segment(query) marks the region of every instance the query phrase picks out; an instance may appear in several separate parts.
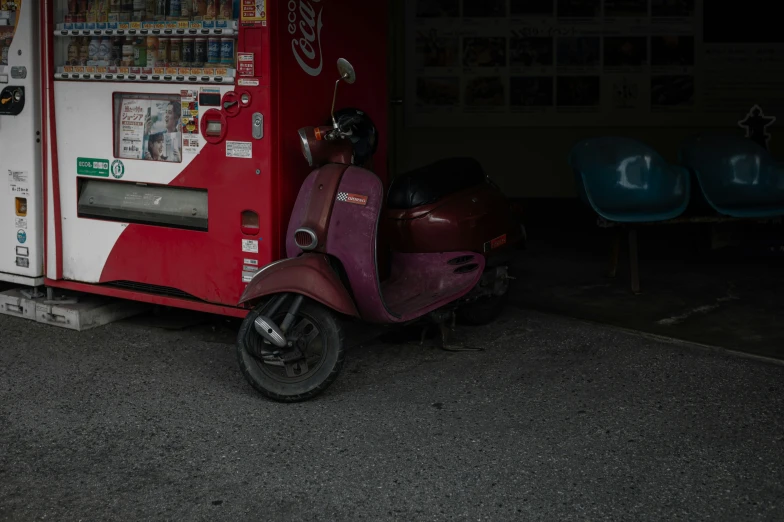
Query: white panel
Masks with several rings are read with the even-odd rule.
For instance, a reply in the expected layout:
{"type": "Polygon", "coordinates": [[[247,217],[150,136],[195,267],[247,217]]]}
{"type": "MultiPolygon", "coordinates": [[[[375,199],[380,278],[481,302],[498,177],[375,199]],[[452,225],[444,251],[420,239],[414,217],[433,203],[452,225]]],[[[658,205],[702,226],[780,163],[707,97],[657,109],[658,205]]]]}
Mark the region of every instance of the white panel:
{"type": "Polygon", "coordinates": [[[36,134],[40,127],[40,90],[38,20],[37,2],[25,2],[19,14],[19,23],[8,54],[9,65],[0,67],[0,75],[5,83],[0,83],[0,89],[11,86],[25,88],[25,104],[19,116],[0,116],[0,280],[23,284],[39,282],[43,274],[43,197],[41,157],[41,145],[36,134]],[[16,196],[27,196],[27,217],[16,216],[16,196]],[[16,246],[27,247],[27,267],[17,266],[16,246]],[[9,178],[9,171],[24,173],[25,181],[12,183],[9,178]],[[23,78],[12,74],[12,67],[24,67],[26,73],[23,78]],[[28,194],[12,193],[12,185],[18,189],[26,190],[28,194]]]}
{"type": "MultiPolygon", "coordinates": [[[[113,142],[113,93],[180,94],[181,90],[199,90],[200,85],[174,84],[143,84],[78,81],[56,81],[55,86],[55,97],[58,158],[60,182],[60,198],[63,221],[63,278],[90,283],[98,282],[109,254],[127,224],[77,218],[77,157],[115,160],[113,142]]],[[[121,181],[131,181],[164,184],[170,183],[197,155],[183,153],[182,163],[171,163],[122,159],[125,170],[121,181]]],[[[220,89],[221,95],[233,89],[233,85],[209,87],[220,89]]],[[[209,108],[200,108],[200,118],[209,108]]],[[[200,146],[204,145],[204,139],[200,137],[200,146]]]]}

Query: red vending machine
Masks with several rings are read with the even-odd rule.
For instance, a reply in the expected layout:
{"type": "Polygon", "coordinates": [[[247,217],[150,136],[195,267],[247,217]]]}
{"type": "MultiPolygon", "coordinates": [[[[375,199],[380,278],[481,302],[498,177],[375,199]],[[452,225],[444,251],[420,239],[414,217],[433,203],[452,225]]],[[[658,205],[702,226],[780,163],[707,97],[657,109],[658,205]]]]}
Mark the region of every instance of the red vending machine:
{"type": "Polygon", "coordinates": [[[237,304],[248,282],[259,269],[285,255],[285,235],[294,200],[303,181],[311,170],[302,153],[298,128],[329,123],[339,57],[349,60],[360,74],[358,82],[340,87],[336,108],[355,107],[367,112],[381,134],[373,168],[386,180],[387,90],[387,2],[360,0],[147,0],[44,0],[41,18],[43,64],[46,282],[48,286],[241,317],[248,311],[237,304]]]}

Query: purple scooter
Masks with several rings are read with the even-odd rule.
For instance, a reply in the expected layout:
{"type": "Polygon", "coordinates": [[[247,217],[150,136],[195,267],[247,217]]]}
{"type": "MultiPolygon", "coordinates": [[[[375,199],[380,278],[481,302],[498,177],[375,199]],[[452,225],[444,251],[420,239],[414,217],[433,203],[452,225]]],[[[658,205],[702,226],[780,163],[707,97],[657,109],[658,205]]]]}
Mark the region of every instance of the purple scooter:
{"type": "MultiPolygon", "coordinates": [[[[355,320],[381,325],[408,324],[422,319],[440,325],[445,333],[457,314],[471,324],[487,323],[500,313],[508,293],[508,263],[515,245],[522,239],[522,231],[502,193],[471,160],[446,160],[395,179],[385,202],[383,183],[367,166],[370,159],[356,140],[360,129],[374,129],[362,111],[343,111],[336,119],[333,99],[333,126],[303,128],[299,131],[303,155],[314,169],[301,187],[290,220],[286,245],[288,258],[268,265],[258,272],[244,292],[240,302],[255,305],[241,326],[238,338],[238,359],[242,372],[254,388],[266,397],[283,402],[305,401],[324,391],[340,373],[345,359],[344,326],[355,320]],[[385,270],[378,258],[388,254],[389,266],[385,270]]],[[[342,58],[337,62],[341,80],[354,84],[355,70],[342,58]]]]}

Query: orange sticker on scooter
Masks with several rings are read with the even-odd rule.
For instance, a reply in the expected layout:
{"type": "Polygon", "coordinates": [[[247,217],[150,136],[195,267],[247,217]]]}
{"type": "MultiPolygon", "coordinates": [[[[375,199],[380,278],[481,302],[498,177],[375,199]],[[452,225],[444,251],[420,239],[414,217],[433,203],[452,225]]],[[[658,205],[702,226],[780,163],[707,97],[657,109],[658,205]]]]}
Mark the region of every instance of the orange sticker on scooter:
{"type": "Polygon", "coordinates": [[[365,206],[367,205],[368,197],[363,195],[352,194],[350,193],[340,192],[337,196],[337,201],[345,202],[360,205],[365,206]]]}
{"type": "Polygon", "coordinates": [[[507,235],[505,234],[492,240],[485,243],[484,246],[484,251],[486,252],[500,247],[506,245],[507,241],[507,235]]]}

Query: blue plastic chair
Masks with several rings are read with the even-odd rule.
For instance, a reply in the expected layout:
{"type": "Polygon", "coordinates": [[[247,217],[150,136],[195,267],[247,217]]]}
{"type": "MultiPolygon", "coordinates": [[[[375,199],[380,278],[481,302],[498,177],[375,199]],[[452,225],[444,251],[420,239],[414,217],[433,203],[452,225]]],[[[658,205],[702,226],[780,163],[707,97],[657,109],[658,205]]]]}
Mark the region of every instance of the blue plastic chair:
{"type": "Polygon", "coordinates": [[[702,136],[694,138],[684,143],[679,152],[679,162],[694,173],[705,199],[711,207],[721,214],[737,218],[769,218],[784,215],[784,164],[775,161],[769,152],[757,143],[747,138],[729,136],[702,136]]]}
{"type": "Polygon", "coordinates": [[[602,137],[588,139],[580,142],[572,148],[569,158],[569,163],[575,174],[578,190],[582,199],[599,215],[609,221],[632,223],[664,221],[678,217],[687,209],[690,197],[690,179],[688,170],[680,166],[667,163],[654,149],[633,139],[621,137],[602,137]]]}

